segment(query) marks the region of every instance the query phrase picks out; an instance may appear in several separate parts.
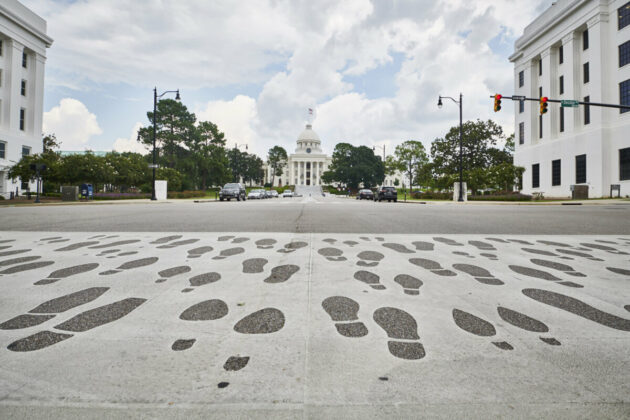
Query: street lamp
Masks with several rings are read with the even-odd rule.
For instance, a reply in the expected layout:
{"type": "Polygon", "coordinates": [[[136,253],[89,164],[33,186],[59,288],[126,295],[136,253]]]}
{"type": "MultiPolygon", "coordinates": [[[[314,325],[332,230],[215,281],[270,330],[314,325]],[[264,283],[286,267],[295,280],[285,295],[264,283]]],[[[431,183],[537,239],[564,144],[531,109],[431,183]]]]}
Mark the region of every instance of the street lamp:
{"type": "Polygon", "coordinates": [[[155,86],[154,91],[154,102],[153,125],[153,163],[151,166],[153,170],[152,179],[152,195],[151,200],[153,201],[157,200],[155,191],[156,171],[157,166],[156,159],[156,136],[157,130],[156,126],[157,114],[157,105],[158,99],[168,93],[176,93],[175,101],[181,101],[179,90],[171,91],[166,91],[159,95],[157,93],[157,89],[155,86]]]}
{"type": "Polygon", "coordinates": [[[461,92],[459,96],[459,101],[456,101],[453,97],[439,96],[437,107],[441,109],[443,105],[442,98],[450,99],[455,103],[459,105],[460,126],[459,145],[460,152],[459,155],[459,192],[458,201],[463,203],[463,178],[462,145],[463,130],[462,115],[462,107],[463,97],[461,92]]]}

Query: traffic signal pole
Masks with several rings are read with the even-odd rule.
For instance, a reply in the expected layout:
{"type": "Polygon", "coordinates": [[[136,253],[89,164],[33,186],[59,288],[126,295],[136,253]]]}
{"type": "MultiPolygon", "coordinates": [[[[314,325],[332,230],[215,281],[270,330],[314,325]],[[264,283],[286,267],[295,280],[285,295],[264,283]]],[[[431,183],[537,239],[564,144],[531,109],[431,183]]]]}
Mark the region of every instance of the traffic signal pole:
{"type": "MultiPolygon", "coordinates": [[[[630,110],[630,105],[622,105],[602,103],[589,102],[579,101],[574,101],[581,105],[596,106],[601,107],[630,110]]],[[[523,96],[515,96],[517,95],[509,96],[505,96],[501,95],[501,99],[509,99],[515,101],[531,101],[540,102],[540,98],[530,98],[523,96]]],[[[562,103],[564,100],[553,99],[547,98],[547,102],[552,103],[562,103]]],[[[490,98],[495,99],[495,95],[491,95],[490,98]]]]}

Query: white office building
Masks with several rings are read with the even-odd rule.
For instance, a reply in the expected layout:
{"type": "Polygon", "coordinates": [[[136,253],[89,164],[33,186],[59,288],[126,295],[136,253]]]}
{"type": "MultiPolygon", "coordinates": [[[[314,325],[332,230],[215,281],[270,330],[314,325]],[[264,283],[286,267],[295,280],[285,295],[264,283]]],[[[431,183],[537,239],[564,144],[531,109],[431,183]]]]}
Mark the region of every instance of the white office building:
{"type": "Polygon", "coordinates": [[[42,153],[42,129],[44,82],[44,71],[46,56],[46,49],[52,45],[53,40],[46,35],[46,21],[15,0],[1,0],[0,5],[0,194],[6,198],[11,192],[35,189],[35,184],[18,180],[14,182],[7,176],[9,168],[19,161],[23,155],[42,153]]]}
{"type": "MultiPolygon", "coordinates": [[[[548,97],[552,99],[630,105],[630,3],[626,0],[558,0],[538,18],[525,28],[524,34],[515,42],[515,53],[509,58],[515,67],[515,94],[533,98],[548,97]]],[[[515,101],[515,164],[524,167],[523,192],[530,194],[540,191],[546,197],[570,197],[572,185],[588,185],[589,197],[609,196],[611,185],[620,185],[621,196],[630,195],[630,111],[595,106],[563,107],[559,104],[550,103],[546,114],[540,115],[538,102],[529,101],[521,102],[515,101]]]]}

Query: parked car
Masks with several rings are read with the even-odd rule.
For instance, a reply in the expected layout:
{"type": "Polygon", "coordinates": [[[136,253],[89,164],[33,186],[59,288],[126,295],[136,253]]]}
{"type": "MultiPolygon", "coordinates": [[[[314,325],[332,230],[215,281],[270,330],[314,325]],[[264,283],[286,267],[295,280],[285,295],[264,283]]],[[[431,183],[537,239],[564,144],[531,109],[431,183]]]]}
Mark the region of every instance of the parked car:
{"type": "Polygon", "coordinates": [[[397,202],[397,192],[396,188],[388,186],[382,186],[384,187],[380,187],[377,193],[374,197],[374,200],[377,201],[388,200],[386,201],[390,202],[392,201],[397,202]]]}
{"type": "Polygon", "coordinates": [[[282,194],[282,197],[293,197],[294,195],[293,191],[289,190],[285,190],[282,194]]]}
{"type": "Polygon", "coordinates": [[[224,185],[224,186],[219,193],[219,198],[221,202],[225,199],[229,201],[233,198],[237,199],[237,201],[243,200],[244,202],[246,199],[246,189],[242,184],[238,183],[229,183],[224,185]]]}
{"type": "Polygon", "coordinates": [[[360,189],[357,195],[357,199],[361,200],[366,199],[373,200],[374,198],[374,193],[369,189],[360,189]]]}
{"type": "Polygon", "coordinates": [[[264,190],[264,198],[272,198],[271,191],[269,190],[264,190]]]}
{"type": "Polygon", "coordinates": [[[271,190],[270,193],[271,193],[271,197],[274,198],[278,198],[279,196],[278,192],[275,190],[271,190]]]}
{"type": "Polygon", "coordinates": [[[251,190],[247,196],[248,199],[260,199],[264,198],[264,195],[263,190],[258,189],[256,190],[251,190]]]}

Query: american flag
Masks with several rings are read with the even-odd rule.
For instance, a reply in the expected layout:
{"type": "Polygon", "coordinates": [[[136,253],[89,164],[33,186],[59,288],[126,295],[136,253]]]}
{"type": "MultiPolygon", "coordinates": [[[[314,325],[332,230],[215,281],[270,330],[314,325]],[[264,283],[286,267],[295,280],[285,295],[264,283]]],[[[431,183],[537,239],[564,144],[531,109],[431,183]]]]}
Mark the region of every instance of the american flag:
{"type": "Polygon", "coordinates": [[[308,108],[309,114],[312,115],[313,113],[313,109],[312,108],[308,108]]]}

